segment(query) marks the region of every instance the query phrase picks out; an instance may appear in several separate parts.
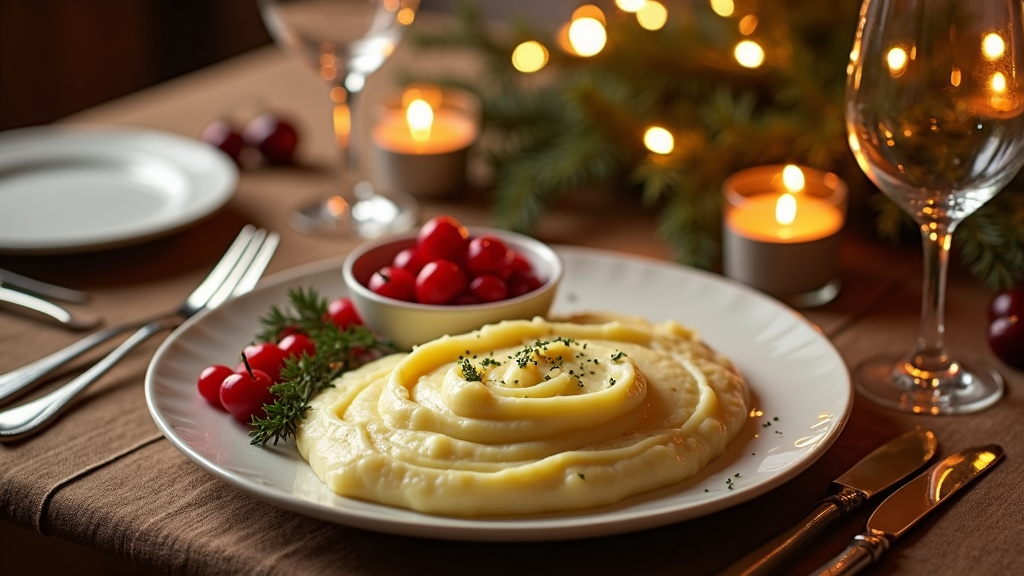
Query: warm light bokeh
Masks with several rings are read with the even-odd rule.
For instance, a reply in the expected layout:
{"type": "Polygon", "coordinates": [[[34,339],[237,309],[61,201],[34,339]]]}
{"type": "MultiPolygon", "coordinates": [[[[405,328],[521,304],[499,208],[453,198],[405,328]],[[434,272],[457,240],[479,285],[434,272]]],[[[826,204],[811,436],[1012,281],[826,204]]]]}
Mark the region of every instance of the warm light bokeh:
{"type": "Polygon", "coordinates": [[[670,132],[662,127],[653,126],[648,128],[644,135],[644,144],[649,151],[659,154],[670,154],[674,148],[674,138],[670,132]]]}
{"type": "Polygon", "coordinates": [[[648,0],[615,0],[616,6],[621,10],[628,13],[635,13],[641,10],[648,0]]]}
{"type": "Polygon", "coordinates": [[[906,50],[903,48],[898,46],[891,48],[887,54],[886,59],[891,75],[895,77],[900,75],[905,71],[908,60],[908,56],[906,50]]]}
{"type": "Polygon", "coordinates": [[[763,48],[756,42],[749,40],[745,40],[736,45],[734,52],[734,56],[739,64],[747,68],[756,68],[762,65],[765,58],[765,54],[763,48]]]}
{"type": "Polygon", "coordinates": [[[961,72],[959,68],[953,67],[951,71],[950,78],[950,82],[954,87],[958,87],[961,82],[961,72]]]}
{"type": "Polygon", "coordinates": [[[1007,88],[1007,84],[1005,76],[1001,72],[997,72],[993,74],[990,83],[991,91],[997,94],[1001,94],[1005,92],[1007,88]]]}
{"type": "Polygon", "coordinates": [[[412,24],[415,18],[415,11],[412,9],[407,7],[403,8],[397,13],[396,18],[399,24],[404,25],[408,25],[412,24]]]}
{"type": "Polygon", "coordinates": [[[1000,58],[1005,53],[1005,44],[1001,36],[994,33],[990,33],[983,37],[981,49],[984,57],[990,61],[994,61],[1000,58]]]}
{"type": "Polygon", "coordinates": [[[752,14],[750,14],[743,17],[738,24],[739,31],[742,35],[747,36],[751,34],[755,31],[758,24],[758,18],[752,14]]]}
{"type": "Polygon", "coordinates": [[[538,71],[546,65],[549,55],[547,50],[543,45],[536,41],[531,40],[519,44],[514,50],[512,54],[512,61],[513,65],[519,72],[530,73],[538,71]]]}
{"type": "Polygon", "coordinates": [[[668,13],[666,7],[660,3],[654,0],[647,0],[646,4],[636,15],[639,25],[645,29],[653,31],[661,29],[667,23],[668,13]]]}
{"type": "Polygon", "coordinates": [[[598,54],[604,47],[607,41],[607,33],[602,23],[592,17],[584,17],[573,20],[568,29],[568,38],[574,52],[582,56],[588,57],[598,54]]]}
{"type": "Polygon", "coordinates": [[[710,0],[710,5],[713,11],[720,16],[725,17],[729,17],[733,15],[735,9],[733,0],[710,0]]]}
{"type": "Polygon", "coordinates": [[[574,21],[583,18],[591,18],[598,21],[604,26],[607,22],[603,11],[598,6],[591,4],[584,4],[577,8],[573,13],[570,20],[574,21]]]}

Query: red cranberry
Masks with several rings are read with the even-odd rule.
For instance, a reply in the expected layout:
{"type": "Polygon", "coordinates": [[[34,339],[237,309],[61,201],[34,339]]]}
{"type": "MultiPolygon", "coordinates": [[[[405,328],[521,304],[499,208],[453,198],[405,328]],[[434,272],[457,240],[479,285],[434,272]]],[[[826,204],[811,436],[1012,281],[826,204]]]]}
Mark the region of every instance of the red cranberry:
{"type": "Polygon", "coordinates": [[[273,165],[289,165],[293,163],[296,149],[298,145],[298,134],[296,128],[286,120],[272,114],[267,113],[257,116],[246,125],[243,136],[246,143],[258,149],[266,160],[273,165]]]}

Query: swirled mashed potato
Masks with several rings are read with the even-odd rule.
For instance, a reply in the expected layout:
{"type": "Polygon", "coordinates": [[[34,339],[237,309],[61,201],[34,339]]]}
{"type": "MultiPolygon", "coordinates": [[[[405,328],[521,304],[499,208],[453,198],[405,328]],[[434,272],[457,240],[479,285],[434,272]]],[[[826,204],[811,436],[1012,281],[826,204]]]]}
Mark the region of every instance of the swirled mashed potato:
{"type": "Polygon", "coordinates": [[[673,321],[655,324],[632,318],[591,316],[568,322],[512,321],[486,326],[472,333],[433,340],[406,354],[391,355],[347,373],[316,397],[297,435],[297,447],[326,485],[337,494],[430,513],[460,516],[523,514],[585,508],[613,503],[632,495],[675,483],[693,475],[719,454],[745,423],[749,405],[747,385],[728,360],[709,349],[696,334],[673,321]]]}

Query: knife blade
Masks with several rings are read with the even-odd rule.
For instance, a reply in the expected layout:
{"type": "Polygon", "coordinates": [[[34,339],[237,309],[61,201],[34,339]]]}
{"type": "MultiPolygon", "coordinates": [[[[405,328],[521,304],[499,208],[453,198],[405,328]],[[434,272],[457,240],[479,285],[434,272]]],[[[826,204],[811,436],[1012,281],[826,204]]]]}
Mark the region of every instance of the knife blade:
{"type": "Polygon", "coordinates": [[[942,460],[895,492],[880,504],[868,520],[865,532],[855,537],[844,551],[812,574],[834,576],[854,574],[875,562],[893,543],[922,518],[953,494],[999,462],[1003,456],[1003,449],[997,445],[987,445],[964,449],[942,460]]]}
{"type": "Polygon", "coordinates": [[[848,514],[879,493],[897,484],[929,462],[936,452],[937,441],[933,431],[917,428],[904,433],[872,451],[832,483],[833,494],[819,501],[811,512],[799,523],[792,528],[759,546],[723,570],[719,576],[765,576],[774,572],[796,551],[804,546],[834,522],[848,514]]]}
{"type": "Polygon", "coordinates": [[[10,287],[42,297],[49,298],[75,303],[85,303],[89,297],[85,292],[58,286],[23,276],[7,270],[0,269],[0,282],[5,283],[10,287]]]}
{"type": "Polygon", "coordinates": [[[94,327],[100,323],[100,317],[84,318],[75,315],[68,310],[56,304],[20,291],[7,288],[0,281],[0,302],[7,303],[42,314],[68,328],[75,330],[84,330],[94,327]]]}

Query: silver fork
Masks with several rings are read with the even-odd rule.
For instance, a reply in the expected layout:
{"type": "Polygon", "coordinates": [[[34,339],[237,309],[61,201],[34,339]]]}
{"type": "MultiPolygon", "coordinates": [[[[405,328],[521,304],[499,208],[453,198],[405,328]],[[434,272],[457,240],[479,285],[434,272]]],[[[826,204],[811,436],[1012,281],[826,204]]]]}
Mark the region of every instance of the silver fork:
{"type": "MultiPolygon", "coordinates": [[[[232,296],[249,291],[255,285],[273,254],[279,241],[278,235],[246,226],[207,277],[188,297],[177,311],[148,321],[113,351],[79,376],[56,390],[31,402],[0,412],[0,442],[13,441],[33,434],[48,424],[83,390],[98,379],[132,350],[150,337],[164,330],[175,328],[203,309],[216,307],[232,296]]],[[[63,354],[69,359],[113,336],[117,333],[92,341],[90,346],[77,350],[74,355],[63,354]]],[[[48,372],[61,364],[51,361],[48,372]]],[[[121,332],[136,325],[122,327],[121,332]]],[[[86,339],[94,338],[103,333],[98,333],[86,339]]]]}

